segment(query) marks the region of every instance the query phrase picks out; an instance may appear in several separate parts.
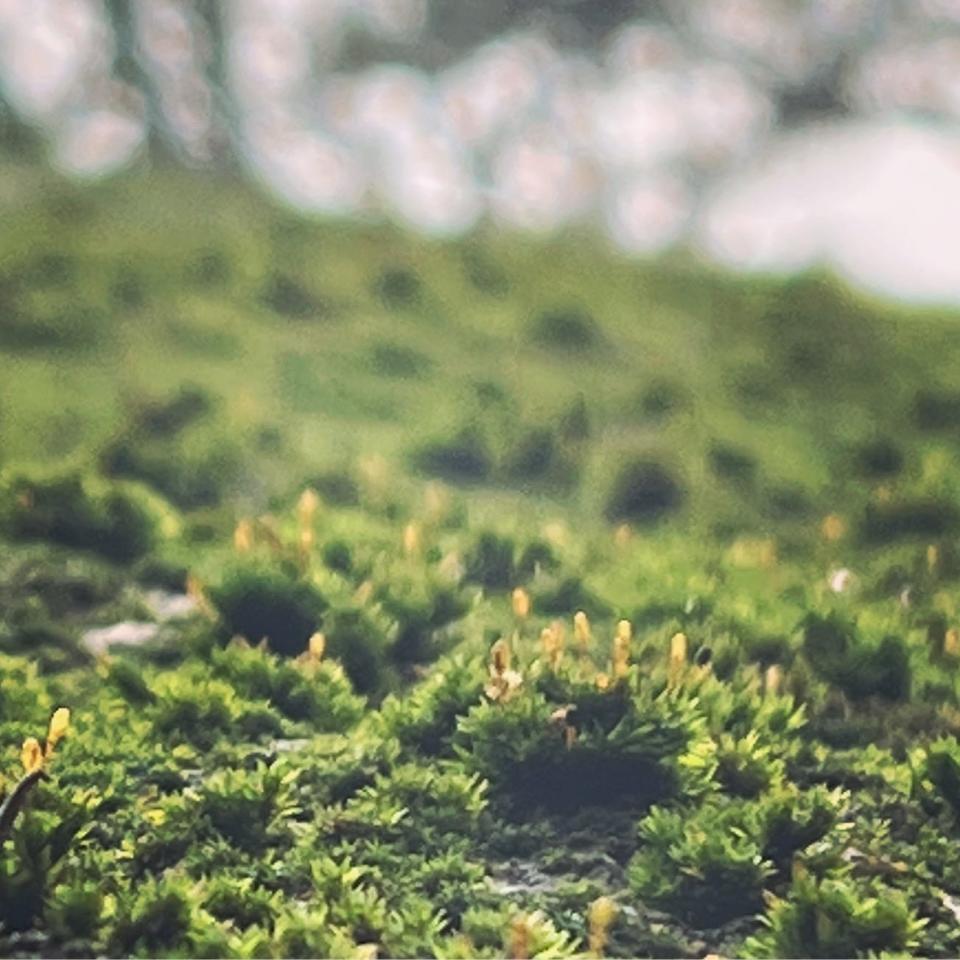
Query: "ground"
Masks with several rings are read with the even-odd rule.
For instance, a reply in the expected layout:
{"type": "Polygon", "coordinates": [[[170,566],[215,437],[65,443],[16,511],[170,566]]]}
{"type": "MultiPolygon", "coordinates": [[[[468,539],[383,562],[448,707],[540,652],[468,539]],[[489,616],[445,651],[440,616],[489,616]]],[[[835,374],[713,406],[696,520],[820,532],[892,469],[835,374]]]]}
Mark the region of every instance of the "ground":
{"type": "Polygon", "coordinates": [[[641,264],[621,258],[589,234],[534,241],[483,230],[463,241],[429,242],[388,226],[304,220],[234,182],[152,171],[81,188],[33,171],[10,170],[0,208],[0,762],[6,806],[0,816],[0,952],[10,955],[452,956],[957,955],[960,907],[957,580],[959,576],[960,341],[955,313],[878,304],[818,272],[792,278],[732,278],[683,255],[641,264]],[[65,735],[47,728],[58,707],[71,710],[65,735]]]}

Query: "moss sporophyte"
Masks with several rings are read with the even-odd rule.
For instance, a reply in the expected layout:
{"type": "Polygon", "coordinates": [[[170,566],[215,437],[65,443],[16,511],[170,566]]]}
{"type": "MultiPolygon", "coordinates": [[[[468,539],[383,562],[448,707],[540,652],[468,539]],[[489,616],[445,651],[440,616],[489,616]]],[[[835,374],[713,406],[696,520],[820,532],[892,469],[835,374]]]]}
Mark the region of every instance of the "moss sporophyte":
{"type": "Polygon", "coordinates": [[[485,688],[485,693],[490,700],[503,703],[510,699],[522,684],[522,675],[510,668],[512,656],[509,644],[502,638],[493,644],[490,653],[489,671],[490,681],[485,688]]]}
{"type": "Polygon", "coordinates": [[[578,651],[581,655],[585,655],[588,651],[591,643],[591,628],[589,620],[586,613],[582,610],[576,612],[574,616],[574,636],[578,651]]]}
{"type": "Polygon", "coordinates": [[[529,595],[523,588],[518,587],[513,590],[511,598],[513,615],[519,621],[525,620],[529,617],[531,610],[531,603],[529,595]]]}
{"type": "Polygon", "coordinates": [[[609,932],[619,914],[619,909],[615,901],[607,896],[602,896],[591,902],[588,910],[589,950],[592,957],[601,958],[609,938],[609,932]]]}
{"type": "Polygon", "coordinates": [[[70,712],[68,708],[60,707],[52,715],[43,747],[35,736],[26,737],[21,747],[20,758],[24,773],[0,807],[0,842],[8,834],[25,803],[30,792],[44,775],[46,767],[54,755],[56,746],[68,732],[70,721],[70,712]]]}
{"type": "Polygon", "coordinates": [[[628,671],[631,651],[632,627],[628,620],[620,620],[617,625],[616,631],[613,642],[612,663],[612,674],[615,680],[626,676],[628,671]]]}

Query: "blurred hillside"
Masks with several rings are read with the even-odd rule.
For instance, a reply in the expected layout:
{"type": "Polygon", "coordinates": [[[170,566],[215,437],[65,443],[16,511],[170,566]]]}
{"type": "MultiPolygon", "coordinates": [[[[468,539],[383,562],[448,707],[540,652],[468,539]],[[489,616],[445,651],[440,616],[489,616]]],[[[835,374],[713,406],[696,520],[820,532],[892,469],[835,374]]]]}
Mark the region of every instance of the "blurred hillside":
{"type": "Polygon", "coordinates": [[[642,523],[671,519],[716,532],[806,529],[841,501],[864,511],[879,489],[909,488],[914,499],[949,497],[960,443],[960,381],[955,314],[887,307],[857,296],[824,274],[785,280],[736,280],[680,257],[640,265],[627,261],[587,234],[537,241],[489,232],[439,244],[381,226],[301,219],[228,178],[136,174],[86,189],[28,169],[9,169],[0,244],[0,432],[3,462],[76,460],[111,474],[142,479],[182,508],[212,510],[227,504],[258,510],[309,482],[349,501],[366,473],[431,478],[470,489],[472,502],[509,510],[552,504],[586,517],[642,523]]]}
{"type": "Polygon", "coordinates": [[[0,178],[0,762],[0,955],[23,956],[635,957],[957,955],[960,884],[960,636],[955,590],[960,576],[960,343],[955,312],[892,306],[857,295],[825,272],[746,280],[677,254],[636,264],[586,230],[540,240],[490,228],[439,242],[378,222],[310,219],[274,203],[234,173],[189,174],[171,164],[83,186],[34,166],[6,166],[0,178]]]}

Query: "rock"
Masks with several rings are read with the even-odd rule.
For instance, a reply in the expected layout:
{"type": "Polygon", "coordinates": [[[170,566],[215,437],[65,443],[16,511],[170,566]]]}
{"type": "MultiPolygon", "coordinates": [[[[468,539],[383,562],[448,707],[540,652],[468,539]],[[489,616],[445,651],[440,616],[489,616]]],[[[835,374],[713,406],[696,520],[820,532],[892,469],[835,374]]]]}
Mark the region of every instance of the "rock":
{"type": "Polygon", "coordinates": [[[123,621],[110,626],[91,629],[84,632],[81,636],[81,643],[90,653],[96,656],[106,652],[109,648],[118,645],[140,645],[155,639],[161,631],[160,625],[151,622],[123,621]]]}
{"type": "Polygon", "coordinates": [[[161,589],[152,589],[147,591],[144,597],[145,604],[153,616],[159,621],[167,621],[187,619],[198,612],[198,607],[195,599],[184,593],[169,592],[161,589]]]}
{"type": "Polygon", "coordinates": [[[501,896],[512,896],[518,893],[542,892],[554,889],[557,885],[557,879],[546,874],[540,870],[537,864],[531,861],[512,860],[491,868],[490,886],[501,896]]]}
{"type": "Polygon", "coordinates": [[[269,746],[270,751],[276,754],[299,752],[305,749],[311,744],[311,740],[307,738],[291,738],[289,739],[276,739],[272,741],[269,746]]]}

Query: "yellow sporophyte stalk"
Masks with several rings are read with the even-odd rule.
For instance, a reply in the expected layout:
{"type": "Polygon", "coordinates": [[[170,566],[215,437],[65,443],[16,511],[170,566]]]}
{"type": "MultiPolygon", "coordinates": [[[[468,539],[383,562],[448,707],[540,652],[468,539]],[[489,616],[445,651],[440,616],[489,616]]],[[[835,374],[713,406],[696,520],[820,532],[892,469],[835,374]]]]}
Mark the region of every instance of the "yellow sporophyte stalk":
{"type": "Polygon", "coordinates": [[[450,507],[450,495],[448,490],[441,484],[437,482],[430,482],[424,490],[424,509],[428,523],[434,524],[439,522],[448,514],[450,507]]]}
{"type": "Polygon", "coordinates": [[[187,575],[186,582],[186,593],[195,604],[200,612],[209,619],[216,619],[217,615],[215,609],[206,595],[202,582],[192,573],[187,575]]]}
{"type": "Polygon", "coordinates": [[[613,677],[618,679],[623,677],[628,673],[629,667],[629,647],[624,643],[623,638],[618,636],[614,638],[612,669],[613,677]]]}
{"type": "Polygon", "coordinates": [[[671,638],[668,662],[668,685],[672,687],[678,683],[682,675],[687,662],[688,644],[686,635],[682,633],[677,633],[671,638]]]}
{"type": "Polygon", "coordinates": [[[253,549],[254,541],[254,530],[253,523],[248,519],[244,518],[239,521],[234,529],[233,538],[233,543],[235,551],[240,554],[248,553],[253,549]]]}
{"type": "Polygon", "coordinates": [[[46,741],[46,746],[45,753],[46,757],[50,757],[55,747],[68,731],[70,723],[70,709],[65,707],[60,707],[53,714],[50,721],[46,741]]]}
{"type": "Polygon", "coordinates": [[[936,545],[931,544],[926,547],[926,560],[928,571],[932,573],[936,570],[939,560],[939,551],[936,545]]]}
{"type": "Polygon", "coordinates": [[[821,535],[823,539],[829,542],[834,542],[839,540],[846,534],[846,524],[842,518],[836,514],[830,514],[824,518],[821,527],[821,535]]]}
{"type": "Polygon", "coordinates": [[[509,670],[511,663],[511,651],[507,642],[502,638],[496,641],[491,648],[490,657],[490,667],[492,676],[499,676],[509,670]]]}
{"type": "Polygon", "coordinates": [[[21,752],[21,763],[26,774],[30,774],[42,768],[44,760],[44,754],[39,742],[36,737],[28,737],[23,741],[21,752]]]}
{"type": "Polygon", "coordinates": [[[308,655],[311,660],[320,661],[323,657],[325,651],[326,641],[325,635],[321,632],[314,632],[309,639],[307,650],[308,655]]]}
{"type": "Polygon", "coordinates": [[[308,487],[301,494],[298,500],[296,509],[297,521],[298,525],[301,530],[312,526],[318,509],[320,505],[320,499],[317,493],[313,489],[308,487]]]}
{"type": "Polygon", "coordinates": [[[945,632],[943,644],[943,650],[946,655],[953,657],[960,657],[960,628],[952,627],[945,632]]]}
{"type": "Polygon", "coordinates": [[[776,664],[772,664],[767,669],[764,676],[764,692],[769,695],[775,695],[779,693],[782,682],[782,670],[780,666],[776,664]]]}
{"type": "Polygon", "coordinates": [[[508,955],[512,960],[528,960],[530,953],[530,923],[527,915],[520,913],[511,920],[509,932],[508,955]]]}
{"type": "Polygon", "coordinates": [[[315,534],[313,528],[307,527],[299,530],[299,546],[301,557],[306,557],[312,552],[315,542],[315,534]]]}
{"type": "Polygon", "coordinates": [[[544,656],[551,668],[556,668],[561,660],[563,651],[563,633],[554,626],[546,627],[541,631],[540,639],[542,651],[544,656]]]}
{"type": "Polygon", "coordinates": [[[372,597],[374,588],[372,580],[365,580],[358,587],[354,594],[354,601],[358,604],[362,606],[368,603],[372,597]]]}
{"type": "Polygon", "coordinates": [[[529,594],[522,587],[518,587],[513,590],[511,597],[513,615],[518,620],[525,620],[530,615],[531,609],[531,600],[529,594]]]}
{"type": "Polygon", "coordinates": [[[573,620],[574,628],[574,635],[577,646],[581,653],[586,653],[591,643],[591,628],[589,620],[586,613],[582,610],[575,613],[573,620]]]}
{"type": "Polygon", "coordinates": [[[626,675],[629,668],[630,650],[632,635],[632,627],[629,621],[622,620],[618,622],[613,643],[612,670],[614,678],[620,678],[626,675]]]}
{"type": "Polygon", "coordinates": [[[598,958],[603,956],[603,952],[609,938],[609,930],[615,921],[619,911],[617,904],[610,897],[602,896],[592,902],[588,908],[588,923],[589,927],[588,942],[591,955],[598,958]]]}
{"type": "Polygon", "coordinates": [[[402,549],[404,556],[413,557],[419,552],[421,543],[421,533],[419,525],[412,521],[405,525],[402,536],[402,549]]]}
{"type": "Polygon", "coordinates": [[[489,669],[490,681],[484,689],[487,696],[493,701],[503,702],[510,698],[522,683],[522,676],[516,671],[510,669],[511,652],[508,644],[502,637],[491,646],[489,669]]]}

